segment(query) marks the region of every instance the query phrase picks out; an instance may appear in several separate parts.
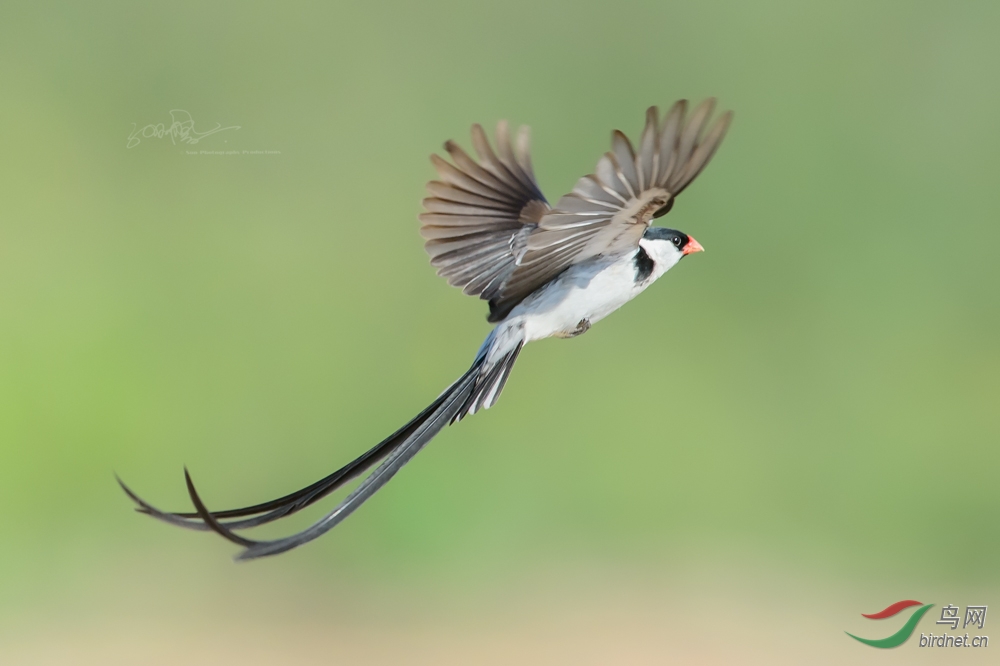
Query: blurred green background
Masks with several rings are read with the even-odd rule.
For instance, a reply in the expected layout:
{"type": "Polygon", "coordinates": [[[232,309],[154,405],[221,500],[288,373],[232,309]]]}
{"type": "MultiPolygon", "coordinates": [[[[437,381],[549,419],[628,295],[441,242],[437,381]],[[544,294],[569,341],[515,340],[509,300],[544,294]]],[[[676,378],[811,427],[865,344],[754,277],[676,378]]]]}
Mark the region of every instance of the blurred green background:
{"type": "MultiPolygon", "coordinates": [[[[0,661],[7,663],[772,663],[986,663],[1000,647],[951,653],[906,646],[885,653],[852,642],[843,631],[879,638],[897,629],[858,618],[906,597],[940,605],[999,604],[1000,281],[998,85],[1000,8],[996,3],[873,2],[512,2],[171,4],[63,3],[0,8],[0,125],[0,503],[0,661]],[[186,508],[181,465],[187,464],[212,508],[254,503],[305,485],[352,458],[411,417],[466,368],[486,332],[485,307],[434,276],[416,230],[424,183],[434,175],[426,157],[450,137],[468,146],[468,125],[505,119],[533,126],[535,168],[551,201],[592,169],[615,127],[637,135],[647,106],[713,95],[737,116],[714,162],[662,222],[695,235],[708,249],[581,338],[535,344],[524,352],[498,407],[447,430],[380,494],[329,536],[282,557],[236,566],[231,545],[210,535],[181,532],[133,514],[113,472],[160,507],[186,508]],[[152,138],[126,149],[132,127],[168,121],[170,109],[187,109],[199,130],[238,124],[190,146],[152,138]],[[280,151],[275,155],[190,155],[200,149],[280,151]]],[[[296,529],[321,515],[319,509],[274,532],[296,529]]]]}

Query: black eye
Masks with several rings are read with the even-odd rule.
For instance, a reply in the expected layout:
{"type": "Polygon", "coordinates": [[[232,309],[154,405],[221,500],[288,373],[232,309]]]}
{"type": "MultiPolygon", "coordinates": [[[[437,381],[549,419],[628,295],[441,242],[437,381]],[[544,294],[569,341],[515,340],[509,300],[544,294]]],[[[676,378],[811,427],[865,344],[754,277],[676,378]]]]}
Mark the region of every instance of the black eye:
{"type": "Polygon", "coordinates": [[[679,248],[681,247],[682,239],[679,237],[675,236],[673,239],[673,243],[679,248]]]}

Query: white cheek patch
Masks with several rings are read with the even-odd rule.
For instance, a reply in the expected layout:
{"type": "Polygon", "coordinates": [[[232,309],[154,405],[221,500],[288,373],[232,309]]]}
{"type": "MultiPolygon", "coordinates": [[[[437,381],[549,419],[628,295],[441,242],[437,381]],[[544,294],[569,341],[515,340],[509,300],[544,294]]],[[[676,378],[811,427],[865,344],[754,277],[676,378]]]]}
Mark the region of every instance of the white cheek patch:
{"type": "Polygon", "coordinates": [[[662,240],[655,240],[653,241],[641,240],[640,245],[655,262],[655,266],[651,278],[655,280],[673,267],[679,262],[683,255],[671,242],[662,240]]]}

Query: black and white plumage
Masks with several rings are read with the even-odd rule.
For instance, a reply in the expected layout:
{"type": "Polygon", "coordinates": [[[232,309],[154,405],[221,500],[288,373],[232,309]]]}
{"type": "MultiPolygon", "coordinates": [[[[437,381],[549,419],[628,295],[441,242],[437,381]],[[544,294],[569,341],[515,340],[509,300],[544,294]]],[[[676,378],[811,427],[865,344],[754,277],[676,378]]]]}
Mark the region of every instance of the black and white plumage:
{"type": "Polygon", "coordinates": [[[715,101],[709,98],[687,116],[687,101],[677,101],[661,123],[656,106],[649,109],[637,151],[621,131],[612,133],[612,150],[599,159],[594,173],[584,177],[551,208],[536,183],[531,162],[528,129],[522,126],[513,144],[505,121],[497,125],[494,150],[479,124],[471,128],[475,159],[451,141],[443,145],[452,162],[433,154],[431,159],[441,179],[429,182],[420,231],[432,263],[450,284],[489,302],[489,321],[496,325],[482,345],[471,367],[413,420],[349,464],[309,486],[281,498],[240,509],[211,511],[205,507],[185,469],[185,478],[195,512],[171,513],[160,511],[119,482],[140,511],[171,524],[198,530],[212,530],[244,548],[236,559],[251,559],[291,550],[329,531],[377,491],[445,426],[496,403],[522,347],[533,340],[580,335],[643,291],[686,255],[703,249],[692,237],[675,230],[650,226],[652,220],[669,212],[676,198],[703,171],[721,142],[733,116],[729,111],[708,127],[715,101]],[[254,541],[235,532],[289,516],[325,497],[380,462],[377,468],[328,514],[307,529],[284,539],[254,541]]]}

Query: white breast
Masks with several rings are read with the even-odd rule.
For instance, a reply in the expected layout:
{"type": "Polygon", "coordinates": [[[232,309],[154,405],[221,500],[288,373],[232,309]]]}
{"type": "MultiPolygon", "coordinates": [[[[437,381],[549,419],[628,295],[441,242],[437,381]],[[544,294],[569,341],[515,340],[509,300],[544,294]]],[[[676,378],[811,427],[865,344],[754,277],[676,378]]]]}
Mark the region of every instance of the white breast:
{"type": "Polygon", "coordinates": [[[554,336],[567,337],[578,333],[585,323],[593,324],[612,313],[640,293],[674,265],[679,257],[660,256],[659,248],[648,248],[649,253],[654,259],[654,270],[647,279],[636,284],[635,252],[613,260],[600,258],[572,266],[555,280],[527,298],[512,311],[505,321],[513,323],[515,319],[523,324],[526,342],[554,336]]]}

